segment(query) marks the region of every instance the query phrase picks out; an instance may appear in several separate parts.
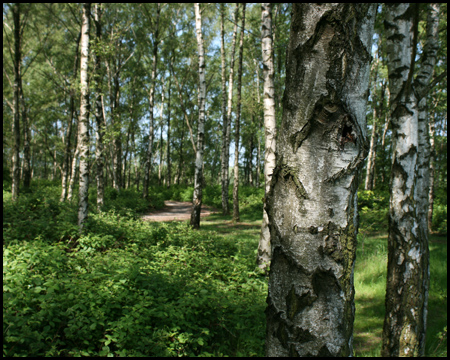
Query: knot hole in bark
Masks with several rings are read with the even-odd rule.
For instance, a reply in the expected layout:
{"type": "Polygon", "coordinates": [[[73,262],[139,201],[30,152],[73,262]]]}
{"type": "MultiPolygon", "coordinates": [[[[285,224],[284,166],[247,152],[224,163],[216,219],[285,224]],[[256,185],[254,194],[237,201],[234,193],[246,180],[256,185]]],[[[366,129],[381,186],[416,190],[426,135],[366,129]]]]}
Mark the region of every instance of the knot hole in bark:
{"type": "Polygon", "coordinates": [[[354,143],[356,143],[356,133],[353,128],[352,125],[346,122],[344,122],[344,125],[342,129],[340,140],[340,145],[342,146],[345,144],[349,142],[354,143]]]}

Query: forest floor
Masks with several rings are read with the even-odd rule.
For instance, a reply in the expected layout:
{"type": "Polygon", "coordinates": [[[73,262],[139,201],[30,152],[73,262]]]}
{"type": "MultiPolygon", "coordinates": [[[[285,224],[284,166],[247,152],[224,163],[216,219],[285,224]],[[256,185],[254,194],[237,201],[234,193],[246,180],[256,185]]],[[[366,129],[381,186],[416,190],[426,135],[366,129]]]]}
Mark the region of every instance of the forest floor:
{"type": "MultiPolygon", "coordinates": [[[[190,219],[192,208],[192,202],[168,201],[166,199],[164,208],[152,211],[146,214],[142,215],[142,220],[153,221],[165,221],[182,220],[186,220],[190,219]]],[[[201,217],[207,216],[213,213],[219,212],[219,210],[207,205],[202,204],[201,213],[201,217]]]]}

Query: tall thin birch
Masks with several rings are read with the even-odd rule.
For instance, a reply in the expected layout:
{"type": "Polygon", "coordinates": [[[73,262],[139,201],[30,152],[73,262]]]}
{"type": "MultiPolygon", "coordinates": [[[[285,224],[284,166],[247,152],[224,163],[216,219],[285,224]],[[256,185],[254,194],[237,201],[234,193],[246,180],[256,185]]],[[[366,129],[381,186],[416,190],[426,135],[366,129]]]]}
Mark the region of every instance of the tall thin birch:
{"type": "Polygon", "coordinates": [[[237,99],[237,104],[235,126],[235,151],[234,172],[233,195],[233,221],[236,222],[240,221],[239,206],[239,141],[240,133],[239,135],[240,127],[241,103],[242,75],[243,70],[242,66],[243,62],[243,43],[244,39],[245,17],[245,13],[246,3],[243,3],[241,31],[240,39],[239,52],[239,60],[238,77],[237,92],[238,90],[237,99]]]}
{"type": "MultiPolygon", "coordinates": [[[[273,47],[272,34],[272,19],[271,15],[272,7],[270,3],[261,3],[261,27],[262,49],[264,87],[264,118],[265,140],[265,156],[264,167],[265,189],[265,198],[266,200],[270,187],[270,182],[272,174],[276,164],[275,152],[276,146],[276,131],[274,77],[273,47]]],[[[269,221],[266,207],[264,203],[263,214],[263,218],[257,257],[257,264],[261,269],[266,270],[270,264],[271,256],[271,247],[270,240],[269,221]]]]}
{"type": "Polygon", "coordinates": [[[203,160],[204,140],[205,108],[206,87],[205,72],[205,67],[203,41],[202,28],[202,20],[199,2],[194,4],[195,13],[196,33],[198,49],[199,71],[198,98],[199,115],[197,135],[197,140],[195,164],[194,191],[193,196],[193,208],[191,214],[190,225],[194,228],[200,228],[200,217],[202,201],[203,160]]]}
{"type": "Polygon", "coordinates": [[[79,231],[82,231],[88,215],[88,197],[89,175],[89,166],[88,162],[89,158],[89,95],[88,72],[89,50],[90,13],[90,3],[84,3],[82,13],[82,22],[80,46],[81,47],[80,68],[80,82],[81,92],[80,109],[78,142],[80,153],[80,166],[79,189],[78,220],[79,231]]]}

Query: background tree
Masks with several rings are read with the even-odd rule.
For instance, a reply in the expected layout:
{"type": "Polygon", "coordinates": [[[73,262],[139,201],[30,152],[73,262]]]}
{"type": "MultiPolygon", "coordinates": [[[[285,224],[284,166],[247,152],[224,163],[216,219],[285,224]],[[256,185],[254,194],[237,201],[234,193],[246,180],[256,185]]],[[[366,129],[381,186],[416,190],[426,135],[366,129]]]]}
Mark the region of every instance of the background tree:
{"type": "Polygon", "coordinates": [[[283,119],[277,143],[277,164],[273,174],[266,206],[268,211],[272,246],[272,256],[267,304],[266,356],[348,356],[352,354],[352,337],[354,314],[353,266],[356,252],[358,171],[361,167],[366,153],[365,109],[368,86],[371,42],[376,6],[360,4],[294,4],[287,63],[286,88],[283,103],[283,119]]]}
{"type": "Polygon", "coordinates": [[[89,93],[88,72],[90,28],[90,2],[83,5],[81,34],[80,47],[81,54],[80,61],[80,78],[81,92],[80,109],[79,132],[80,162],[79,194],[78,217],[78,224],[81,233],[88,215],[88,200],[89,178],[89,93]]]}
{"type": "Polygon", "coordinates": [[[199,114],[196,151],[195,168],[194,193],[193,196],[193,206],[190,223],[193,228],[200,228],[200,216],[202,200],[203,160],[204,135],[205,111],[206,84],[205,75],[205,66],[202,31],[202,20],[199,2],[194,4],[196,24],[196,30],[198,49],[199,77],[198,94],[198,102],[199,114]]]}
{"type": "MultiPolygon", "coordinates": [[[[261,6],[261,29],[264,87],[264,114],[265,146],[264,174],[265,182],[265,194],[268,195],[270,188],[270,181],[276,161],[275,157],[276,141],[276,121],[275,114],[274,83],[274,73],[273,54],[271,33],[272,29],[271,3],[263,3],[261,6]]],[[[268,214],[264,207],[263,214],[263,219],[261,227],[261,236],[258,249],[257,262],[258,266],[262,269],[267,269],[270,263],[271,256],[269,223],[268,214]]]]}
{"type": "Polygon", "coordinates": [[[239,47],[239,61],[238,76],[237,93],[237,104],[235,126],[235,152],[234,171],[233,194],[233,221],[236,222],[240,221],[239,208],[239,192],[238,188],[239,182],[239,144],[240,132],[239,134],[240,127],[241,105],[242,80],[242,76],[243,52],[244,34],[245,24],[245,8],[247,4],[243,3],[242,13],[241,28],[240,40],[239,47]]]}

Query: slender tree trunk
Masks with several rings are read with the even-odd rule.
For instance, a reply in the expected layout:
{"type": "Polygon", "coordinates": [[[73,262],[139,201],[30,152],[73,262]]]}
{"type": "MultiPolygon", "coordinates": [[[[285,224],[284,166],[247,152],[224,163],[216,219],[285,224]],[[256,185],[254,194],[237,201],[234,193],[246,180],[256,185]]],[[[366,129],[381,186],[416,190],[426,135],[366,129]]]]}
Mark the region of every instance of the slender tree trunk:
{"type": "Polygon", "coordinates": [[[391,191],[389,217],[388,258],[388,268],[386,294],[386,313],[383,330],[382,356],[424,356],[429,279],[429,264],[428,233],[426,216],[428,208],[428,179],[429,155],[428,126],[426,116],[426,89],[429,85],[435,62],[437,50],[437,33],[439,4],[428,4],[427,38],[421,59],[422,63],[418,74],[413,82],[417,39],[419,10],[417,5],[406,4],[388,5],[385,25],[387,40],[387,59],[392,112],[391,119],[393,131],[393,157],[391,177],[391,191]]]}
{"type": "Polygon", "coordinates": [[[356,252],[358,173],[362,166],[366,152],[366,104],[370,69],[369,65],[372,34],[376,11],[376,4],[306,4],[294,3],[287,59],[286,88],[283,103],[283,117],[277,144],[277,163],[273,173],[266,202],[272,245],[272,256],[267,303],[266,356],[352,356],[354,305],[353,269],[356,252]]]}
{"type": "Polygon", "coordinates": [[[90,3],[83,4],[82,23],[80,70],[81,97],[80,104],[79,134],[80,164],[79,193],[78,218],[78,224],[80,233],[81,233],[88,215],[88,197],[89,175],[89,166],[88,162],[89,156],[89,97],[88,74],[89,46],[90,14],[90,3]]]}
{"type": "Polygon", "coordinates": [[[162,182],[162,172],[163,152],[163,135],[162,137],[163,131],[163,115],[165,94],[165,85],[164,78],[162,78],[162,85],[161,98],[160,119],[160,138],[159,153],[159,157],[158,180],[158,185],[161,186],[162,182]]]}
{"type": "MultiPolygon", "coordinates": [[[[257,138],[257,149],[256,170],[256,186],[258,189],[260,185],[259,180],[260,182],[260,170],[261,148],[261,136],[259,130],[258,130],[256,134],[257,138]]],[[[256,72],[256,93],[257,99],[258,107],[259,110],[260,99],[260,93],[259,72],[259,65],[256,60],[255,58],[254,61],[256,72]]],[[[258,129],[262,127],[260,113],[258,109],[257,117],[258,119],[258,129]]]]}
{"type": "Polygon", "coordinates": [[[373,181],[374,173],[375,165],[374,167],[375,159],[375,153],[377,138],[377,119],[378,115],[377,108],[377,87],[378,67],[379,61],[378,56],[375,60],[375,64],[373,65],[374,79],[372,97],[373,119],[372,128],[369,151],[367,160],[367,164],[365,182],[365,190],[373,190],[373,181]]]}
{"type": "Polygon", "coordinates": [[[429,181],[429,202],[427,219],[429,232],[433,232],[432,225],[433,212],[434,202],[434,188],[435,166],[435,159],[434,155],[435,151],[435,128],[434,111],[430,116],[429,128],[430,146],[430,158],[429,181]]]}
{"type": "Polygon", "coordinates": [[[225,157],[226,149],[228,142],[226,137],[227,133],[228,123],[226,108],[227,103],[226,84],[225,42],[224,37],[224,28],[225,4],[221,2],[221,66],[222,88],[222,117],[223,121],[222,134],[222,141],[221,164],[221,175],[222,197],[222,212],[225,216],[228,212],[228,165],[227,161],[228,161],[225,157]]]}
{"type": "Polygon", "coordinates": [[[271,7],[271,3],[262,3],[261,14],[261,21],[262,25],[261,30],[264,88],[264,118],[265,140],[265,157],[264,166],[265,188],[265,196],[263,212],[263,218],[257,257],[257,264],[262,270],[266,270],[270,264],[271,256],[271,249],[269,225],[269,219],[265,203],[269,191],[272,174],[276,164],[275,152],[276,146],[276,123],[275,112],[274,71],[272,33],[271,7]]]}
{"type": "Polygon", "coordinates": [[[75,137],[76,139],[75,149],[74,154],[72,159],[71,170],[71,174],[69,182],[67,197],[67,201],[71,201],[73,196],[74,183],[75,185],[77,170],[76,172],[79,152],[79,140],[78,142],[79,134],[79,124],[78,120],[75,126],[76,126],[77,132],[75,137]]]}
{"type": "Polygon", "coordinates": [[[222,160],[222,213],[225,215],[229,213],[229,206],[228,202],[229,196],[229,157],[230,145],[231,123],[233,88],[234,69],[235,57],[235,49],[237,33],[237,20],[239,5],[240,4],[236,3],[233,19],[234,23],[234,27],[232,39],[230,62],[230,69],[228,85],[228,95],[226,119],[226,132],[223,136],[222,151],[223,155],[222,160]]]}
{"type": "Polygon", "coordinates": [[[22,175],[24,188],[29,188],[31,181],[31,170],[30,147],[30,127],[28,123],[28,114],[23,91],[22,81],[20,81],[20,105],[22,117],[23,137],[23,158],[22,175]]]}
{"type": "MultiPolygon", "coordinates": [[[[168,96],[168,101],[167,110],[168,114],[167,121],[167,156],[166,154],[167,160],[167,187],[170,188],[171,184],[171,175],[172,177],[171,171],[170,150],[170,130],[171,104],[171,77],[169,77],[168,96]]],[[[170,69],[171,69],[171,65],[170,63],[169,68],[170,69]]],[[[170,75],[170,71],[169,69],[169,73],[170,75]]],[[[171,58],[170,61],[171,62],[171,58]]]]}
{"type": "MultiPolygon", "coordinates": [[[[94,59],[95,73],[94,77],[95,85],[95,103],[96,133],[96,155],[97,171],[96,175],[97,189],[97,209],[100,211],[104,204],[104,187],[105,187],[103,174],[104,170],[104,148],[103,139],[105,131],[103,116],[102,96],[101,89],[102,80],[103,76],[101,68],[101,56],[97,51],[93,53],[94,59]]],[[[101,17],[102,13],[101,4],[97,2],[94,6],[94,18],[96,29],[96,43],[99,44],[102,37],[101,17]]]]}
{"type": "Polygon", "coordinates": [[[233,222],[240,222],[239,205],[239,149],[240,125],[241,103],[242,74],[243,52],[244,31],[245,25],[245,13],[246,3],[243,3],[241,33],[239,51],[239,58],[238,79],[237,92],[238,90],[237,101],[236,117],[235,126],[235,151],[234,172],[233,195],[233,222]]]}
{"type": "Polygon", "coordinates": [[[148,196],[149,178],[151,169],[152,159],[152,154],[154,131],[154,117],[153,113],[154,101],[154,91],[156,79],[157,63],[158,58],[157,57],[159,37],[159,28],[160,8],[160,4],[158,3],[156,16],[155,23],[156,21],[156,26],[154,34],[153,53],[153,66],[151,76],[151,84],[149,94],[149,115],[150,119],[149,136],[149,141],[148,148],[146,156],[144,168],[143,191],[143,198],[147,200],[148,196]]]}
{"type": "Polygon", "coordinates": [[[20,97],[19,97],[21,85],[21,45],[20,16],[21,14],[20,3],[15,3],[12,8],[14,27],[14,73],[13,96],[13,102],[14,116],[12,126],[13,141],[12,162],[12,200],[16,201],[19,195],[20,177],[20,158],[19,154],[20,148],[20,97]]]}
{"type": "Polygon", "coordinates": [[[200,227],[200,217],[202,201],[203,164],[204,133],[205,113],[206,82],[205,79],[205,67],[203,43],[202,28],[202,21],[199,2],[194,4],[195,11],[197,42],[198,46],[199,68],[199,80],[198,93],[199,115],[196,152],[194,188],[193,201],[193,208],[191,214],[190,225],[196,229],[200,227]]]}

